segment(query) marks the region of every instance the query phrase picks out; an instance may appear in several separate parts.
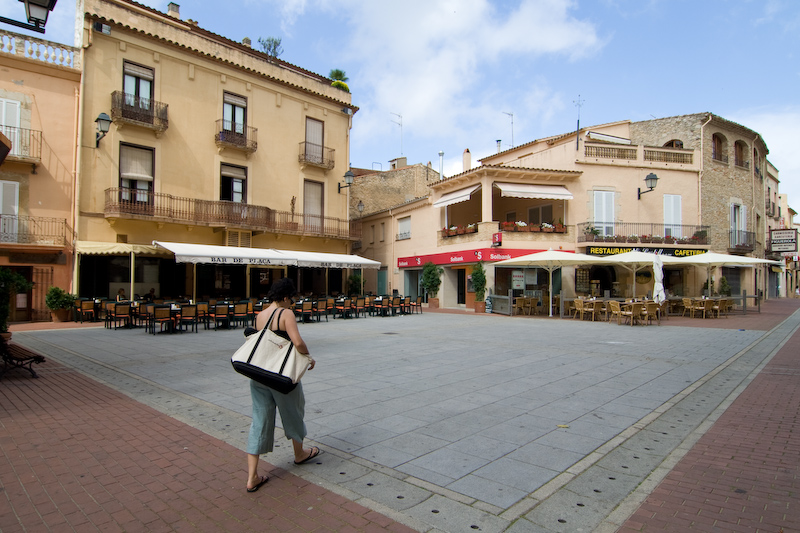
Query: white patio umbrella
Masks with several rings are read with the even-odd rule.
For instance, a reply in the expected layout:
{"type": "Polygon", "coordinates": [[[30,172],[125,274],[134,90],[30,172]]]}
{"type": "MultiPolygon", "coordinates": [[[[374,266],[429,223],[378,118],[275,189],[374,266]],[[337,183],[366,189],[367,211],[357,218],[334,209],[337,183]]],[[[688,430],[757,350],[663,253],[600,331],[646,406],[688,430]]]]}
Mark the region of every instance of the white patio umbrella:
{"type": "Polygon", "coordinates": [[[752,267],[762,264],[781,265],[782,262],[744,256],[740,256],[711,252],[698,254],[674,259],[674,264],[691,265],[705,267],[707,271],[707,280],[710,291],[711,270],[717,267],[723,266],[734,267],[752,267]]]}
{"type": "Polygon", "coordinates": [[[548,271],[549,275],[549,316],[552,317],[553,271],[564,266],[570,266],[586,264],[598,264],[605,263],[604,258],[579,253],[551,250],[539,252],[497,262],[495,266],[511,267],[515,266],[524,267],[533,267],[542,268],[548,271]]]}
{"type": "MultiPolygon", "coordinates": [[[[632,294],[635,298],[635,279],[638,271],[649,268],[653,268],[656,254],[634,250],[634,251],[627,252],[611,256],[604,257],[606,264],[618,265],[632,272],[632,294]]],[[[660,258],[663,264],[670,264],[677,263],[678,259],[672,256],[661,255],[660,258]]]]}
{"type": "Polygon", "coordinates": [[[661,254],[655,254],[653,261],[654,283],[653,297],[656,303],[660,306],[666,299],[666,295],[663,284],[663,262],[661,254]]]}

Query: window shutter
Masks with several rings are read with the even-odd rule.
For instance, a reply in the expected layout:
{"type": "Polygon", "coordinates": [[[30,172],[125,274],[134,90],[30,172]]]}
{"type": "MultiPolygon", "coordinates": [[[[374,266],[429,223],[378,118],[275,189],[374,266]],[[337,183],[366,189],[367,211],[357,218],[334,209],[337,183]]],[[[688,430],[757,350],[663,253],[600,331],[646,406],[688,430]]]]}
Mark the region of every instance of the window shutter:
{"type": "Polygon", "coordinates": [[[321,183],[310,181],[305,181],[304,186],[304,192],[303,215],[314,215],[321,216],[323,213],[322,203],[323,199],[323,188],[321,183]]]}
{"type": "Polygon", "coordinates": [[[137,65],[131,63],[125,62],[124,65],[124,74],[134,76],[145,80],[154,81],[154,73],[153,69],[148,68],[137,65]]]}
{"type": "Polygon", "coordinates": [[[231,104],[239,107],[246,108],[247,106],[247,99],[244,97],[229,93],[225,92],[223,98],[224,103],[231,104]]]}
{"type": "Polygon", "coordinates": [[[227,177],[238,179],[245,180],[247,176],[246,173],[246,169],[241,167],[236,167],[228,165],[223,164],[221,167],[221,175],[227,177]]]}
{"type": "Polygon", "coordinates": [[[18,192],[19,184],[15,182],[3,181],[0,184],[0,212],[4,215],[18,215],[18,192]]]}
{"type": "Polygon", "coordinates": [[[307,117],[306,124],[306,142],[321,146],[323,145],[323,122],[307,117]]]}
{"type": "Polygon", "coordinates": [[[664,214],[665,236],[680,237],[682,221],[681,206],[681,195],[664,194],[664,214]]]}
{"type": "Polygon", "coordinates": [[[251,247],[252,237],[252,232],[246,231],[230,230],[226,232],[226,246],[245,247],[251,247]]]}

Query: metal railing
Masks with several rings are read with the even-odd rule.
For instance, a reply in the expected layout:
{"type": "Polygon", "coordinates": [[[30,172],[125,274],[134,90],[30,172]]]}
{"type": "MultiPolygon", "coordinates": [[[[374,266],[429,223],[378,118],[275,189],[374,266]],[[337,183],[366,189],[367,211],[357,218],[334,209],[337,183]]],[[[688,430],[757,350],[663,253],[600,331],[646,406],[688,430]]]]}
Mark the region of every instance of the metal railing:
{"type": "Polygon", "coordinates": [[[329,170],[333,168],[335,164],[334,155],[335,150],[321,145],[307,142],[299,142],[299,152],[298,161],[304,164],[308,164],[328,169],[329,170]]]}
{"type": "Polygon", "coordinates": [[[734,251],[744,251],[749,252],[754,250],[755,246],[755,232],[739,230],[731,230],[729,233],[729,250],[734,251]]]}
{"type": "Polygon", "coordinates": [[[10,160],[18,160],[34,162],[41,162],[42,138],[42,132],[37,130],[33,130],[8,126],[0,126],[0,130],[11,142],[12,146],[8,156],[10,160]]]}
{"type": "Polygon", "coordinates": [[[317,215],[279,211],[263,206],[226,201],[211,201],[182,197],[136,189],[124,188],[111,188],[105,190],[105,204],[104,213],[106,217],[152,218],[170,222],[188,223],[196,225],[213,226],[222,225],[245,229],[337,238],[354,240],[361,238],[361,222],[317,215]]]}
{"type": "Polygon", "coordinates": [[[257,149],[257,129],[253,127],[223,119],[216,120],[216,128],[215,141],[218,146],[238,149],[247,152],[255,152],[257,149]]]}
{"type": "Polygon", "coordinates": [[[119,91],[113,91],[112,96],[111,116],[113,120],[134,124],[149,128],[159,132],[165,132],[169,125],[168,116],[168,104],[163,103],[152,99],[139,97],[119,91]]]}
{"type": "Polygon", "coordinates": [[[411,233],[410,231],[408,232],[402,232],[397,234],[396,239],[397,240],[406,240],[411,238],[411,233]]]}
{"type": "Polygon", "coordinates": [[[66,219],[18,215],[0,215],[0,243],[10,243],[46,246],[66,246],[67,227],[66,219]]]}
{"type": "Polygon", "coordinates": [[[728,155],[724,154],[713,154],[712,152],[712,159],[719,162],[725,163],[727,164],[729,160],[728,155]]]}
{"type": "Polygon", "coordinates": [[[745,169],[749,169],[750,167],[750,162],[742,159],[736,158],[735,159],[735,166],[740,167],[745,169]]]}
{"type": "Polygon", "coordinates": [[[708,244],[708,235],[710,226],[654,223],[611,222],[594,221],[577,224],[577,242],[617,242],[681,244],[703,245],[708,244]]]}

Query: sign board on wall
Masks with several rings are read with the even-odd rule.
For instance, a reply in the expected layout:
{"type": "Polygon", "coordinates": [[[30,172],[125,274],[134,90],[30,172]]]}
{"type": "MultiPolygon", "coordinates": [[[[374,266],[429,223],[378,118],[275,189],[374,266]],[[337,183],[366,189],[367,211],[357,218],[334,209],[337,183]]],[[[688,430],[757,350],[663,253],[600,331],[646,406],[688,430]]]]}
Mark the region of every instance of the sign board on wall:
{"type": "Polygon", "coordinates": [[[525,286],[524,270],[513,270],[511,279],[512,283],[512,289],[517,290],[524,290],[525,286]]]}
{"type": "Polygon", "coordinates": [[[399,268],[420,268],[429,261],[435,264],[440,265],[471,264],[479,261],[492,262],[519,257],[527,254],[544,251],[540,249],[509,249],[483,248],[481,249],[471,249],[453,252],[422,255],[418,256],[405,257],[401,257],[397,260],[399,268]]]}
{"type": "Polygon", "coordinates": [[[773,252],[797,252],[797,233],[796,229],[783,229],[781,230],[770,230],[770,250],[773,252]]]}

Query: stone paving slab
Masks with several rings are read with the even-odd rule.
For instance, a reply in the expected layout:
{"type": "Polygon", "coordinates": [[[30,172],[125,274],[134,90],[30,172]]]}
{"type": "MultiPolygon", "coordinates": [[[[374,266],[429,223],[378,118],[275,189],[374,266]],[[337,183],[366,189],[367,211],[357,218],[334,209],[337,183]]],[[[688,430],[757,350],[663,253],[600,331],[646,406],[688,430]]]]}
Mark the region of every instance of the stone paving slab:
{"type": "MultiPolygon", "coordinates": [[[[793,331],[788,326],[764,333],[800,306],[791,299],[757,315],[711,320],[669,318],[661,326],[631,327],[567,320],[426,313],[403,317],[342,320],[300,326],[304,337],[320,365],[304,378],[310,439],[327,447],[327,452],[312,470],[293,467],[288,443],[266,458],[282,471],[299,476],[366,507],[403,520],[417,530],[552,531],[614,527],[614,508],[634,509],[629,477],[650,484],[653,468],[623,468],[635,452],[649,464],[662,464],[683,445],[726,400],[793,331]],[[587,480],[601,480],[612,476],[608,490],[583,494],[587,480]],[[388,501],[406,485],[414,506],[388,501]],[[581,492],[583,508],[557,504],[581,492]],[[645,442],[666,428],[671,435],[658,438],[660,443],[645,442]],[[749,326],[763,325],[764,330],[736,327],[752,317],[749,326]],[[392,480],[377,486],[360,480],[392,480]]],[[[95,329],[15,333],[15,339],[120,391],[237,449],[243,447],[249,420],[249,396],[241,378],[231,371],[227,358],[242,340],[241,331],[205,331],[195,334],[149,336],[142,331],[95,329]]]]}

